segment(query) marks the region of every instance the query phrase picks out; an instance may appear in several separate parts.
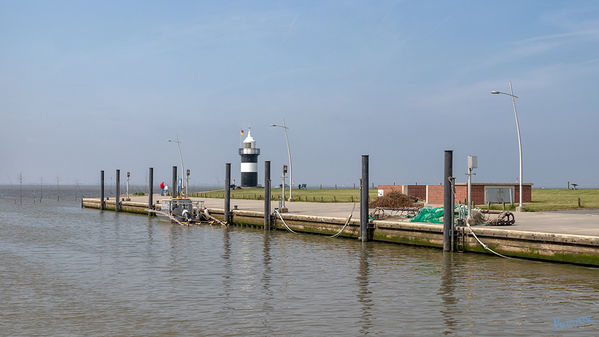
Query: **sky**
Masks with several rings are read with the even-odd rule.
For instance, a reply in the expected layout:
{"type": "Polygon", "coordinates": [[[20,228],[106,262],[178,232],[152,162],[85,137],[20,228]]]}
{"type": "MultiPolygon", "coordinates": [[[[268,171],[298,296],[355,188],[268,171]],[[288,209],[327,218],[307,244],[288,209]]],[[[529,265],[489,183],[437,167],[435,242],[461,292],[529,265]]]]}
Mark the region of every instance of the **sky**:
{"type": "Polygon", "coordinates": [[[442,181],[444,150],[454,150],[454,177],[464,182],[468,155],[478,155],[475,182],[516,182],[518,178],[518,144],[511,97],[490,94],[490,90],[509,91],[508,80],[513,84],[522,138],[524,179],[538,187],[565,187],[568,181],[583,187],[599,187],[597,135],[599,96],[595,91],[599,78],[599,1],[584,1],[254,1],[0,1],[0,114],[3,126],[0,135],[0,184],[17,184],[22,173],[24,183],[98,184],[100,170],[106,170],[106,183],[114,182],[115,169],[131,172],[131,184],[146,184],[148,167],[154,167],[154,181],[170,181],[171,167],[180,161],[177,146],[167,140],[180,138],[185,168],[191,170],[190,184],[223,185],[226,162],[232,163],[232,177],[239,182],[241,131],[250,128],[260,150],[258,180],[262,184],[264,160],[271,160],[274,180],[288,159],[283,130],[269,125],[286,121],[292,158],[294,184],[351,186],[360,182],[362,154],[369,154],[371,184],[438,184],[442,181]]]}

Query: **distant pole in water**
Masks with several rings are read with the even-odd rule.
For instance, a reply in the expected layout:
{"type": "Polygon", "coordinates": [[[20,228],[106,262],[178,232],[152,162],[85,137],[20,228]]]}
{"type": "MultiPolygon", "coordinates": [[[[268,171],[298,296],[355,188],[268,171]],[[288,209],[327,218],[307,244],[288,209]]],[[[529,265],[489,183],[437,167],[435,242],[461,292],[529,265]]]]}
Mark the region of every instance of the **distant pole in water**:
{"type": "Polygon", "coordinates": [[[230,163],[226,163],[225,174],[225,188],[224,213],[225,221],[226,223],[230,223],[232,218],[230,212],[230,189],[231,181],[230,177],[231,169],[231,165],[230,163]]]}
{"type": "Polygon", "coordinates": [[[19,177],[20,191],[20,203],[22,206],[22,199],[23,195],[22,192],[22,183],[23,179],[22,177],[22,173],[19,173],[19,177]]]}
{"type": "Polygon", "coordinates": [[[59,189],[59,177],[57,177],[57,202],[61,201],[60,200],[59,189]]]}
{"type": "Polygon", "coordinates": [[[104,174],[104,170],[101,170],[100,173],[100,188],[101,192],[100,205],[100,210],[104,210],[105,208],[105,193],[104,186],[105,188],[104,174]]]}
{"type": "Polygon", "coordinates": [[[117,169],[116,172],[116,189],[115,208],[115,212],[119,212],[120,210],[120,169],[117,169]]]}
{"type": "Polygon", "coordinates": [[[173,166],[172,169],[172,185],[170,191],[171,189],[171,195],[173,198],[177,197],[178,190],[177,187],[177,166],[173,166]]]}
{"type": "Polygon", "coordinates": [[[271,189],[270,170],[270,161],[265,161],[265,168],[264,191],[264,230],[271,230],[271,194],[270,187],[271,189]]]}
{"type": "Polygon", "coordinates": [[[443,238],[443,250],[448,252],[453,250],[452,244],[453,230],[453,198],[452,183],[449,179],[453,179],[453,150],[446,150],[444,160],[444,217],[443,238]]]}
{"type": "Polygon", "coordinates": [[[41,177],[40,186],[40,203],[42,202],[43,192],[43,177],[41,177]]]}
{"type": "MultiPolygon", "coordinates": [[[[150,166],[149,171],[148,181],[149,187],[148,208],[151,209],[153,209],[153,168],[151,167],[150,166]]],[[[152,212],[148,212],[149,215],[152,215],[152,212]]]]}
{"type": "Polygon", "coordinates": [[[362,174],[361,185],[360,208],[360,231],[361,241],[364,242],[369,241],[368,228],[368,220],[369,188],[369,155],[362,155],[362,174]]]}

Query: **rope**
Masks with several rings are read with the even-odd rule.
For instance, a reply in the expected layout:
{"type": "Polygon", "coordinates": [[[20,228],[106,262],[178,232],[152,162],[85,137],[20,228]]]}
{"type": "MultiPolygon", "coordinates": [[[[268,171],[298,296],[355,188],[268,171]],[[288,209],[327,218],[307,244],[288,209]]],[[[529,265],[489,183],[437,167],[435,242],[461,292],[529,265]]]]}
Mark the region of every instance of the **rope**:
{"type": "Polygon", "coordinates": [[[339,232],[329,237],[334,238],[340,235],[344,230],[349,223],[353,215],[353,212],[355,208],[356,203],[353,203],[353,205],[352,210],[347,219],[344,225],[339,232]]]}
{"type": "Polygon", "coordinates": [[[224,226],[225,226],[229,225],[217,219],[209,214],[207,209],[204,209],[203,214],[204,214],[211,219],[224,226]]]}
{"type": "Polygon", "coordinates": [[[156,210],[146,209],[146,211],[151,212],[158,213],[163,215],[167,217],[173,221],[179,224],[180,225],[188,225],[189,227],[189,224],[185,224],[181,222],[177,219],[171,215],[165,212],[156,210]]]}
{"type": "Polygon", "coordinates": [[[275,209],[275,212],[279,217],[283,223],[287,230],[293,233],[296,233],[297,235],[297,232],[293,231],[285,222],[278,210],[279,209],[275,209]]]}
{"type": "Polygon", "coordinates": [[[498,256],[509,259],[513,259],[510,257],[508,257],[494,251],[487,246],[480,240],[479,239],[473,231],[469,224],[466,221],[466,224],[470,231],[473,236],[483,248],[489,251],[498,256]]]}

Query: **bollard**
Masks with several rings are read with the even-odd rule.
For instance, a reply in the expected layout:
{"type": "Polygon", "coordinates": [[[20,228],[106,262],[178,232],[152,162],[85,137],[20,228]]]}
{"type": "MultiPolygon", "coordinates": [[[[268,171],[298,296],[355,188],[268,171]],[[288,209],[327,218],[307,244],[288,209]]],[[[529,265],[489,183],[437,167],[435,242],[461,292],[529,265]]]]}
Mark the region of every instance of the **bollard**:
{"type": "Polygon", "coordinates": [[[270,230],[271,228],[271,190],[270,167],[271,161],[265,161],[265,168],[264,191],[264,230],[270,230]]]}
{"type": "MultiPolygon", "coordinates": [[[[154,209],[153,202],[153,169],[151,166],[149,169],[149,192],[148,203],[148,207],[150,210],[154,209]]],[[[148,212],[149,215],[153,215],[153,213],[152,212],[148,212]]]]}
{"type": "Polygon", "coordinates": [[[100,210],[104,210],[105,208],[105,193],[104,186],[105,188],[104,175],[104,170],[101,170],[100,175],[101,194],[100,205],[100,210]]]}
{"type": "Polygon", "coordinates": [[[230,179],[231,165],[230,163],[226,163],[225,178],[225,185],[224,206],[224,219],[226,223],[230,223],[232,218],[231,216],[230,207],[230,179]]]}
{"type": "Polygon", "coordinates": [[[115,208],[115,212],[119,212],[120,210],[120,169],[117,169],[116,172],[116,189],[115,208]]]}
{"type": "Polygon", "coordinates": [[[452,243],[453,227],[453,206],[452,199],[453,194],[452,187],[450,180],[453,176],[452,170],[453,168],[453,150],[445,150],[444,175],[444,216],[443,239],[443,251],[453,251],[452,243]]]}
{"type": "Polygon", "coordinates": [[[360,184],[361,188],[360,205],[360,233],[361,241],[364,242],[368,241],[369,237],[368,232],[368,218],[369,188],[368,190],[369,182],[369,159],[368,155],[362,155],[362,178],[360,184]]]}
{"type": "Polygon", "coordinates": [[[177,196],[177,166],[173,166],[172,169],[172,184],[170,189],[172,198],[176,198],[177,196]]]}

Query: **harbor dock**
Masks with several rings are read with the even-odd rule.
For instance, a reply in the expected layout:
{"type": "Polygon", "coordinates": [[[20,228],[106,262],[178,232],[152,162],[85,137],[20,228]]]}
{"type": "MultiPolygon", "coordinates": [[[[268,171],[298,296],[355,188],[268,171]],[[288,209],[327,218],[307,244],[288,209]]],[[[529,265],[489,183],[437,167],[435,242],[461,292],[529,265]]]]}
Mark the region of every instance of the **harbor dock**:
{"type": "MultiPolygon", "coordinates": [[[[490,249],[504,256],[592,266],[599,266],[599,211],[578,212],[574,211],[542,212],[516,213],[516,225],[506,227],[476,226],[471,227],[474,234],[490,249]]],[[[360,234],[359,205],[350,203],[291,202],[287,204],[289,212],[276,215],[273,220],[273,229],[287,230],[287,227],[295,232],[328,235],[337,234],[347,224],[338,237],[358,238],[360,234]],[[351,213],[351,220],[347,221],[351,213]]],[[[387,242],[439,248],[443,248],[443,224],[413,222],[403,219],[386,219],[384,220],[371,220],[373,241],[387,242]]],[[[251,200],[231,199],[232,225],[249,226],[260,228],[264,226],[264,200],[251,200]]],[[[461,251],[493,254],[477,241],[468,228],[460,228],[458,242],[461,251]]],[[[129,201],[121,201],[121,211],[148,215],[148,196],[135,196],[129,201]]],[[[191,198],[195,201],[200,201],[212,216],[224,220],[223,199],[205,198],[191,198]]],[[[100,198],[83,198],[82,207],[100,209],[100,198]]],[[[105,201],[105,210],[114,210],[115,202],[113,198],[105,201]]],[[[157,205],[160,199],[165,198],[156,193],[153,198],[157,205]]],[[[278,203],[272,201],[273,211],[278,203]]]]}

